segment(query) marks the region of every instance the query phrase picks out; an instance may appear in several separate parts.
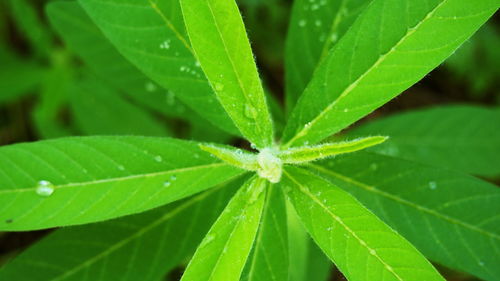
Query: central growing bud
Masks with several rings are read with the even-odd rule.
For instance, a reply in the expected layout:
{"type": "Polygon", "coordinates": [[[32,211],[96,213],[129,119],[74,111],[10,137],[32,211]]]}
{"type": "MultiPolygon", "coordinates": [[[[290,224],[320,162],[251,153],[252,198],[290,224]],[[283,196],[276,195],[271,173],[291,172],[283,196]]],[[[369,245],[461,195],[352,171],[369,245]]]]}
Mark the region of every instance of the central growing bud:
{"type": "Polygon", "coordinates": [[[260,177],[268,180],[273,183],[277,183],[280,181],[282,173],[282,168],[283,164],[280,158],[276,156],[277,152],[270,148],[263,148],[257,156],[257,161],[260,167],[257,172],[260,177]]]}

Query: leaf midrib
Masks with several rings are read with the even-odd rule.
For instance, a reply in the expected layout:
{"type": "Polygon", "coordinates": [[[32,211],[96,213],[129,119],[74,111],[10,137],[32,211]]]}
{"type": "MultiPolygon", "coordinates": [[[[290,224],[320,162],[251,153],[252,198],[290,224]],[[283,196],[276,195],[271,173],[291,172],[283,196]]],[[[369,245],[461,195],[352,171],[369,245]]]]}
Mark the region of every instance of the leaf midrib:
{"type": "MultiPolygon", "coordinates": [[[[229,166],[228,164],[221,162],[219,163],[215,163],[203,165],[189,167],[170,170],[158,172],[141,174],[118,177],[103,179],[81,182],[64,184],[60,185],[54,185],[54,189],[61,189],[71,187],[78,187],[97,184],[113,182],[122,181],[139,178],[153,177],[158,176],[166,175],[172,173],[186,172],[198,169],[203,169],[216,167],[229,166]]],[[[31,192],[35,191],[37,187],[26,188],[9,190],[0,190],[0,194],[18,193],[27,192],[31,192]]]]}
{"type": "Polygon", "coordinates": [[[338,98],[321,111],[319,115],[306,124],[311,124],[308,126],[303,128],[291,139],[284,145],[284,148],[288,148],[298,139],[304,136],[308,131],[311,128],[341,100],[346,96],[353,90],[354,90],[360,81],[362,80],[382,63],[389,56],[408,38],[412,35],[418,30],[420,26],[433,16],[439,8],[445,4],[449,0],[444,0],[434,8],[420,21],[413,27],[408,28],[406,34],[386,53],[379,57],[379,59],[370,67],[353,82],[340,94],[338,98]]]}
{"type": "Polygon", "coordinates": [[[353,185],[369,192],[377,194],[396,202],[402,204],[406,205],[415,209],[429,214],[455,225],[459,225],[472,231],[474,231],[489,237],[493,239],[500,240],[500,235],[493,233],[473,225],[461,221],[454,218],[437,212],[429,208],[412,202],[402,198],[383,191],[374,186],[365,184],[354,179],[348,176],[343,175],[327,169],[321,166],[313,164],[308,164],[306,165],[321,172],[332,176],[338,179],[353,185]]]}
{"type": "MultiPolygon", "coordinates": [[[[315,202],[323,209],[338,223],[357,240],[360,245],[368,250],[369,254],[370,253],[376,250],[370,247],[369,247],[367,242],[362,239],[348,226],[343,222],[343,220],[330,211],[327,206],[324,205],[323,202],[316,197],[310,191],[294,178],[284,169],[283,173],[298,186],[300,191],[309,197],[315,202]]],[[[404,279],[397,274],[392,268],[389,264],[388,264],[375,252],[375,254],[371,254],[384,266],[384,270],[389,271],[393,275],[400,281],[404,281],[404,279]]]]}

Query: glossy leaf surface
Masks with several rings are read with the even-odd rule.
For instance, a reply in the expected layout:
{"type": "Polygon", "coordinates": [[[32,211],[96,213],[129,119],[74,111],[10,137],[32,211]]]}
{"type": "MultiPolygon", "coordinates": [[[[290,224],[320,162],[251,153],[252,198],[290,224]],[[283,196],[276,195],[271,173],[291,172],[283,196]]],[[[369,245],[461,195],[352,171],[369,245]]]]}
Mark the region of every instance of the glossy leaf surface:
{"type": "Polygon", "coordinates": [[[498,265],[500,252],[500,189],[494,185],[460,173],[419,164],[396,158],[369,153],[358,152],[353,154],[341,156],[335,159],[325,161],[321,166],[314,165],[313,168],[336,185],[347,190],[377,215],[411,242],[431,260],[455,269],[468,272],[486,280],[496,280],[500,273],[498,265]]]}
{"type": "Polygon", "coordinates": [[[0,147],[0,230],[26,230],[87,223],[103,220],[147,210],[188,196],[206,189],[240,174],[241,170],[220,162],[198,148],[196,143],[165,138],[164,139],[140,137],[87,137],[83,138],[69,138],[42,142],[18,144],[0,147]]]}
{"type": "Polygon", "coordinates": [[[187,258],[193,252],[204,235],[242,181],[237,180],[230,183],[225,183],[211,190],[180,202],[171,204],[148,212],[100,223],[61,229],[50,235],[21,254],[0,270],[0,280],[35,281],[58,281],[80,280],[85,277],[90,280],[157,281],[167,272],[187,258]]]}
{"type": "Polygon", "coordinates": [[[390,136],[389,140],[385,143],[368,150],[391,156],[395,156],[441,167],[446,167],[477,175],[490,176],[500,175],[500,125],[500,108],[485,108],[474,106],[456,105],[454,106],[439,107],[398,114],[368,123],[353,130],[350,134],[354,136],[362,136],[375,133],[390,136]]]}
{"type": "Polygon", "coordinates": [[[270,147],[273,143],[273,125],[255,63],[242,19],[235,1],[231,0],[180,0],[187,31],[196,56],[199,60],[202,68],[207,77],[221,104],[244,136],[259,148],[270,147]]]}
{"type": "Polygon", "coordinates": [[[260,222],[266,196],[266,188],[268,184],[265,180],[255,177],[253,177],[239,190],[229,203],[203,240],[187,267],[181,280],[184,281],[216,281],[220,280],[231,281],[235,281],[239,280],[244,266],[252,247],[260,222]]]}
{"type": "Polygon", "coordinates": [[[302,169],[294,167],[288,167],[285,172],[284,183],[289,196],[300,218],[315,241],[350,281],[379,280],[395,280],[402,281],[415,280],[444,280],[428,261],[407,241],[379,219],[347,192],[311,173],[302,169]]]}
{"type": "Polygon", "coordinates": [[[299,146],[309,143],[313,144],[345,128],[390,100],[415,83],[449,56],[485,22],[498,8],[498,0],[463,1],[459,0],[434,0],[423,3],[410,0],[373,0],[362,13],[349,30],[324,59],[318,68],[292,113],[283,136],[284,147],[299,146]]]}

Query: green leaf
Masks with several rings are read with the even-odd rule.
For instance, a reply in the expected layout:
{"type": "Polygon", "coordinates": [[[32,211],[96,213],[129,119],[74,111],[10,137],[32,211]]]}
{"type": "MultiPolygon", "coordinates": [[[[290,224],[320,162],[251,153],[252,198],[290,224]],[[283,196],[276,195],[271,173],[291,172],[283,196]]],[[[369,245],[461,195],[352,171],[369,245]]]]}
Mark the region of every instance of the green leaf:
{"type": "Polygon", "coordinates": [[[333,143],[327,143],[315,146],[310,146],[287,149],[287,150],[280,152],[279,156],[283,163],[290,164],[296,164],[308,162],[330,157],[341,154],[353,152],[374,146],[375,146],[386,141],[388,137],[378,136],[369,137],[348,141],[333,143]]]}
{"type": "Polygon", "coordinates": [[[449,56],[463,42],[473,34],[498,8],[498,0],[463,1],[459,0],[433,0],[423,3],[410,0],[373,0],[362,13],[351,27],[320,64],[293,112],[285,130],[283,138],[284,147],[298,146],[308,143],[313,144],[345,128],[382,105],[415,83],[449,56]]]}
{"type": "Polygon", "coordinates": [[[157,281],[167,272],[182,262],[192,254],[203,237],[237,188],[241,186],[241,179],[220,186],[189,199],[140,214],[107,222],[61,229],[53,233],[18,256],[0,270],[0,280],[33,281],[77,280],[83,278],[90,280],[157,281]]]}
{"type": "Polygon", "coordinates": [[[288,224],[289,250],[290,263],[289,270],[289,281],[307,281],[311,280],[318,281],[324,281],[329,280],[329,276],[331,264],[330,260],[329,260],[313,241],[301,224],[297,215],[290,202],[287,200],[288,224]]]}
{"type": "Polygon", "coordinates": [[[391,157],[368,153],[358,152],[326,161],[321,166],[313,165],[312,167],[335,185],[342,187],[351,193],[366,206],[410,241],[429,258],[434,261],[455,269],[468,272],[486,280],[498,280],[500,273],[498,262],[500,253],[500,189],[496,186],[463,174],[443,169],[435,168],[391,157]]]}
{"type": "Polygon", "coordinates": [[[292,11],[286,42],[285,57],[286,102],[287,110],[291,110],[308,84],[314,72],[320,61],[324,59],[330,50],[340,39],[365,7],[371,1],[365,0],[323,0],[319,1],[299,0],[294,0],[292,11]]]}
{"type": "Polygon", "coordinates": [[[148,108],[169,118],[181,118],[190,122],[191,130],[188,137],[196,140],[224,142],[229,136],[183,104],[172,91],[165,91],[140,71],[121,55],[118,51],[109,41],[77,2],[50,2],[46,10],[52,25],[58,32],[70,49],[75,52],[96,75],[110,85],[124,93],[136,103],[148,108]]]}
{"type": "Polygon", "coordinates": [[[264,179],[253,177],[243,186],[231,200],[221,215],[204,238],[190,262],[181,280],[184,281],[198,281],[202,280],[213,281],[217,280],[232,281],[238,281],[253,244],[259,225],[265,201],[265,190],[269,184],[264,179]]]}
{"type": "Polygon", "coordinates": [[[208,154],[199,149],[196,143],[165,138],[129,137],[79,137],[0,147],[0,229],[8,231],[38,229],[66,225],[84,224],[139,212],[181,199],[234,177],[243,171],[219,162],[208,154]]]}
{"type": "Polygon", "coordinates": [[[155,1],[149,0],[78,0],[88,14],[120,53],[157,84],[169,90],[185,104],[215,125],[234,134],[240,134],[218,101],[197,62],[188,41],[178,0],[155,1]]]}
{"type": "Polygon", "coordinates": [[[268,110],[263,88],[260,80],[242,19],[235,1],[231,0],[180,0],[187,31],[194,51],[201,64],[202,69],[205,73],[221,104],[244,136],[259,148],[270,147],[273,143],[273,126],[270,114],[268,110]]]}
{"type": "Polygon", "coordinates": [[[91,75],[78,83],[72,93],[70,101],[75,120],[82,132],[89,135],[132,135],[155,136],[165,136],[170,135],[168,127],[162,124],[142,109],[126,100],[110,87],[98,79],[91,75]]]}
{"type": "Polygon", "coordinates": [[[311,173],[300,168],[288,167],[285,171],[284,184],[288,194],[300,218],[315,241],[350,281],[379,280],[419,281],[444,280],[426,259],[408,242],[380,220],[350,195],[336,186],[311,173]]]}
{"type": "Polygon", "coordinates": [[[253,247],[253,251],[248,261],[241,280],[246,281],[258,281],[263,280],[284,281],[288,281],[289,259],[288,253],[287,220],[286,206],[281,188],[275,185],[271,185],[268,190],[266,200],[258,233],[253,247]]]}
{"type": "Polygon", "coordinates": [[[211,154],[215,157],[233,166],[239,167],[239,168],[251,171],[256,171],[260,168],[259,164],[257,160],[257,155],[241,149],[237,149],[233,147],[229,146],[218,145],[212,144],[200,144],[200,148],[205,151],[211,154]]]}
{"type": "Polygon", "coordinates": [[[377,133],[390,136],[390,140],[383,144],[369,149],[378,153],[395,156],[406,159],[434,165],[438,167],[446,167],[469,173],[485,176],[493,176],[500,175],[500,123],[500,108],[487,108],[475,106],[457,105],[433,108],[398,114],[368,123],[353,130],[349,135],[358,136],[377,133]]]}

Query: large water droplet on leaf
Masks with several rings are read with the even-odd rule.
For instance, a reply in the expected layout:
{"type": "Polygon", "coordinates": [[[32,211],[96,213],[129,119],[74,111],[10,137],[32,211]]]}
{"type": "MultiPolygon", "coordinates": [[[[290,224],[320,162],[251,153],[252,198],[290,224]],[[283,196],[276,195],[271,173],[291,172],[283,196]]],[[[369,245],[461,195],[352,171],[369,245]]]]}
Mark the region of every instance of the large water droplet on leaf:
{"type": "Polygon", "coordinates": [[[50,182],[45,180],[42,180],[38,182],[38,185],[36,189],[36,193],[40,196],[45,197],[52,195],[55,189],[54,185],[50,182]]]}

